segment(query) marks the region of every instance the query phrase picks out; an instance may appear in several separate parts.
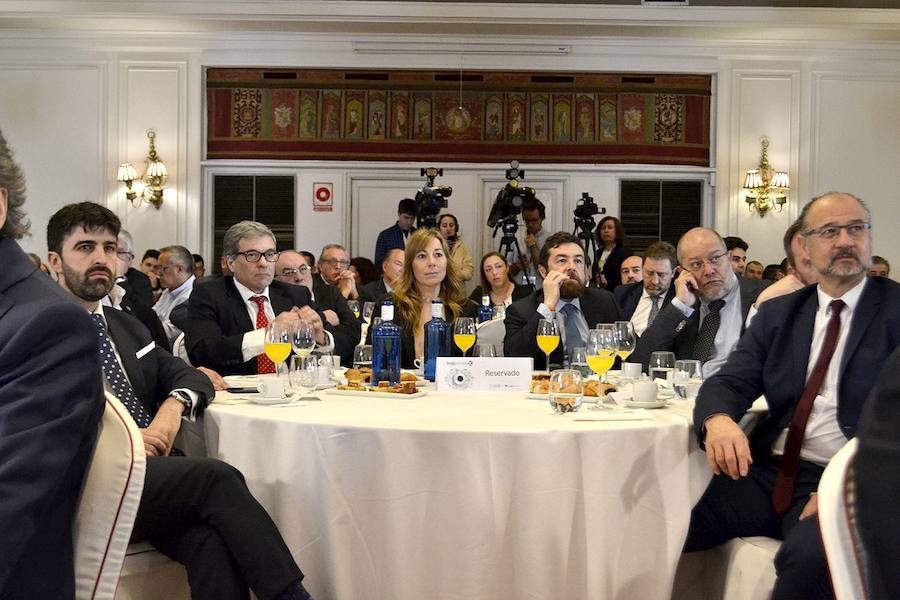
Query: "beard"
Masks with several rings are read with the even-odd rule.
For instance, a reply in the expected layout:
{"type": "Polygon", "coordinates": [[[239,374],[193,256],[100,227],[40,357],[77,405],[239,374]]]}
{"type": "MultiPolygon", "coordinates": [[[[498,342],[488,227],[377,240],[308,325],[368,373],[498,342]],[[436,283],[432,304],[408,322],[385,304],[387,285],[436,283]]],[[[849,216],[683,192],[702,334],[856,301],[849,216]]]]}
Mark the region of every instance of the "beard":
{"type": "Polygon", "coordinates": [[[570,300],[583,295],[585,290],[585,287],[583,283],[575,279],[567,279],[560,284],[560,297],[565,300],[570,300]]]}
{"type": "Polygon", "coordinates": [[[73,295],[84,300],[91,301],[97,301],[108,295],[114,284],[114,276],[112,272],[109,268],[100,266],[91,268],[83,274],[74,270],[64,264],[62,265],[66,286],[73,295]],[[108,279],[89,279],[89,276],[98,272],[107,274],[108,279]]]}
{"type": "Polygon", "coordinates": [[[841,277],[852,277],[864,273],[868,271],[869,266],[862,261],[858,253],[852,250],[841,250],[832,256],[823,274],[841,277]],[[849,264],[845,261],[837,262],[841,258],[849,258],[854,260],[856,264],[849,264]]]}

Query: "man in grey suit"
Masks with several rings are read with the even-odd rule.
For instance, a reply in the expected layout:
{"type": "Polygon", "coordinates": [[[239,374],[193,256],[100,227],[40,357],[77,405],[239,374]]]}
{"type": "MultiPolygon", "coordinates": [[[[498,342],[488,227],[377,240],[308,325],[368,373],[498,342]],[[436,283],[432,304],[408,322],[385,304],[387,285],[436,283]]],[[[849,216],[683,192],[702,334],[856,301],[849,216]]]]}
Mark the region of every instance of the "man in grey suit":
{"type": "Polygon", "coordinates": [[[679,241],[677,251],[681,272],[675,280],[675,298],[657,316],[641,337],[630,360],[648,367],[651,353],[655,351],[673,351],[678,359],[699,359],[703,364],[703,375],[708,378],[721,367],[741,336],[746,316],[760,292],[766,285],[763,281],[739,279],[732,270],[730,255],[721,236],[712,229],[697,227],[685,233],[679,241]]]}

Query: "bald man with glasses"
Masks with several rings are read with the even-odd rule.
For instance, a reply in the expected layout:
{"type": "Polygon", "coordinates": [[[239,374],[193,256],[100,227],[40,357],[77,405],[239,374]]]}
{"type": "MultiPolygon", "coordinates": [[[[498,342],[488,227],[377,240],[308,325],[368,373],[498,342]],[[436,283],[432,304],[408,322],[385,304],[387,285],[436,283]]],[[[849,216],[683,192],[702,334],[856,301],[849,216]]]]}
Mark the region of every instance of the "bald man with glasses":
{"type": "Polygon", "coordinates": [[[731,266],[731,257],[721,236],[712,229],[698,227],[684,233],[676,248],[681,271],[675,281],[675,296],[669,305],[662,309],[641,337],[630,360],[643,363],[645,370],[649,365],[650,355],[655,351],[673,351],[677,359],[696,359],[702,361],[703,377],[709,377],[722,366],[743,332],[743,325],[750,309],[759,294],[768,285],[760,280],[738,279],[731,266]]]}

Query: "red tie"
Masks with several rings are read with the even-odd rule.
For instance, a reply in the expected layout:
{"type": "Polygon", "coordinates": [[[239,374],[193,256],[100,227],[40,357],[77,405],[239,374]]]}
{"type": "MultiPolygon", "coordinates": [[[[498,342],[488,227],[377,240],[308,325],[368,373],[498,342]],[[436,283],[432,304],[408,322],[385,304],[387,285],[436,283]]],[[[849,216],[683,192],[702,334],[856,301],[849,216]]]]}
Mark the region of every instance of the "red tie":
{"type": "Polygon", "coordinates": [[[831,317],[828,323],[824,342],[812,372],[792,417],[785,447],[772,495],[773,506],[777,514],[782,514],[791,506],[799,460],[800,452],[805,433],[805,428],[815,399],[820,389],[836,346],[841,323],[840,314],[845,304],[840,300],[835,300],[830,303],[831,317]]]}
{"type": "MultiPolygon", "coordinates": [[[[264,329],[268,327],[269,322],[264,309],[267,297],[259,295],[250,297],[250,300],[256,302],[258,309],[256,320],[256,329],[260,328],[264,329]]],[[[274,362],[264,353],[257,356],[257,368],[259,374],[268,374],[277,372],[274,362]]]]}

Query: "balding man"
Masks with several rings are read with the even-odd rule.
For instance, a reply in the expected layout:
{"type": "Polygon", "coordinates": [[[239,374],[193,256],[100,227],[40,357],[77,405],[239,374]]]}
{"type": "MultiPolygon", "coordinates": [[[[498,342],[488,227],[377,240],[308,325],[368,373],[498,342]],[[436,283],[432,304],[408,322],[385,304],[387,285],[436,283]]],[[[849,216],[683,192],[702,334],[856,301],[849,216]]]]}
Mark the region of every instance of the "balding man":
{"type": "Polygon", "coordinates": [[[642,265],[643,261],[641,257],[636,255],[633,255],[623,260],[620,268],[622,283],[622,285],[630,284],[642,281],[642,265]]]}
{"type": "Polygon", "coordinates": [[[343,322],[351,326],[359,321],[348,306],[347,301],[336,287],[327,284],[318,277],[313,277],[307,258],[300,253],[293,250],[282,251],[276,263],[275,279],[284,283],[305,286],[312,294],[312,299],[319,306],[327,322],[333,326],[337,326],[343,322]]]}
{"type": "Polygon", "coordinates": [[[765,302],[724,366],[701,387],[694,410],[694,426],[715,477],[693,511],[685,551],[704,550],[734,537],[761,535],[784,539],[774,560],[778,576],[772,596],[774,600],[833,597],[818,526],[816,490],[826,464],[856,433],[859,419],[879,372],[900,341],[900,285],[887,279],[865,277],[871,261],[871,215],[861,200],[845,193],[829,193],[812,200],[801,212],[803,246],[818,276],[818,284],[765,302]],[[760,395],[765,397],[770,413],[748,439],[737,423],[760,395]]]}
{"type": "Polygon", "coordinates": [[[133,267],[134,253],[134,243],[131,235],[127,230],[121,229],[117,239],[117,285],[124,290],[130,301],[141,303],[148,307],[153,306],[153,294],[151,282],[148,276],[141,271],[133,267]]]}
{"type": "Polygon", "coordinates": [[[186,302],[190,296],[195,279],[193,255],[184,246],[174,245],[161,248],[157,268],[158,279],[163,290],[159,299],[153,307],[165,330],[170,344],[174,342],[182,330],[171,321],[171,314],[174,308],[186,302]]]}
{"type": "Polygon", "coordinates": [[[393,286],[395,286],[403,272],[405,252],[403,249],[396,248],[386,252],[381,264],[382,278],[365,285],[359,289],[360,299],[364,301],[370,301],[377,302],[393,291],[393,286]]]}
{"type": "Polygon", "coordinates": [[[675,282],[675,297],[670,304],[662,310],[641,337],[630,360],[643,363],[645,370],[649,365],[650,354],[655,351],[673,351],[678,359],[696,359],[702,361],[703,377],[709,377],[722,366],[742,333],[744,321],[754,301],[766,284],[759,281],[741,279],[733,272],[730,254],[721,236],[712,229],[698,227],[686,232],[678,242],[677,254],[682,270],[675,282]]]}

